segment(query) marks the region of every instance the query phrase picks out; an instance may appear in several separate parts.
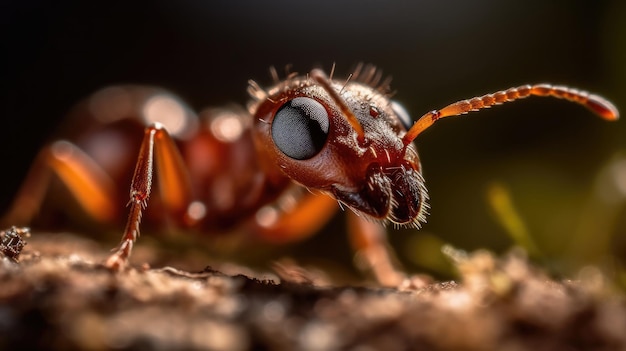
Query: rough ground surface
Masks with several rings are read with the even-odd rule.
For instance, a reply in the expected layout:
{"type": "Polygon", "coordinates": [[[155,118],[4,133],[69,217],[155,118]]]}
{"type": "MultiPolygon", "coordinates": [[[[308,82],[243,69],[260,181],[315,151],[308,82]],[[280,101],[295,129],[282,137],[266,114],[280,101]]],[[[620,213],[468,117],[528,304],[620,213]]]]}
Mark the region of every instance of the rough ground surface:
{"type": "Polygon", "coordinates": [[[589,268],[579,281],[554,281],[527,264],[522,254],[514,254],[498,259],[481,251],[466,257],[457,253],[457,265],[462,277],[460,282],[442,282],[398,289],[318,285],[307,280],[305,271],[287,267],[283,270],[298,272],[290,281],[281,280],[273,273],[261,274],[231,266],[228,274],[209,268],[196,272],[185,272],[170,268],[132,268],[120,274],[112,274],[98,265],[108,252],[92,242],[70,235],[40,235],[34,233],[17,262],[5,257],[0,260],[0,350],[21,348],[98,350],[105,349],[140,350],[204,349],[213,350],[591,350],[626,350],[626,303],[621,295],[611,292],[601,274],[589,268]]]}

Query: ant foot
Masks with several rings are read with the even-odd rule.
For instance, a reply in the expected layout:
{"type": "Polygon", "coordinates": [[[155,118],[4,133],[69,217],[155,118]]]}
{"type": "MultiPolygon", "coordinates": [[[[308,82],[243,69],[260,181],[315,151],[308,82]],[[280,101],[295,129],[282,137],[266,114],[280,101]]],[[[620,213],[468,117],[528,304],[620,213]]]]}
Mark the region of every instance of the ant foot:
{"type": "Polygon", "coordinates": [[[122,271],[126,266],[132,250],[133,242],[132,240],[127,239],[122,241],[118,247],[114,249],[114,253],[110,255],[107,259],[104,264],[105,267],[110,270],[116,272],[122,271]]]}
{"type": "Polygon", "coordinates": [[[127,259],[122,257],[121,253],[118,251],[108,257],[106,261],[105,261],[103,265],[108,269],[114,272],[118,272],[122,271],[126,267],[127,261],[127,259]]]}
{"type": "Polygon", "coordinates": [[[427,275],[423,274],[419,274],[417,275],[413,275],[405,277],[401,283],[397,286],[398,290],[405,291],[413,291],[423,289],[433,283],[433,278],[427,275]]]}

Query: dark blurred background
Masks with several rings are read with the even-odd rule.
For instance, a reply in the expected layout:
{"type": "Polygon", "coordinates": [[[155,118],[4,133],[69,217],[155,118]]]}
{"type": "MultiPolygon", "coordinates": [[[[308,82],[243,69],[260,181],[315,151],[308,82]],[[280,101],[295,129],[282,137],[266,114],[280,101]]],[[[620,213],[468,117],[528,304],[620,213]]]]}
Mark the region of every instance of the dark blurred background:
{"type": "MultiPolygon", "coordinates": [[[[375,63],[393,78],[394,95],[415,117],[454,101],[524,83],[548,82],[569,85],[602,94],[626,111],[626,4],[621,1],[542,1],[506,2],[491,0],[459,1],[326,1],[304,2],[280,1],[116,1],[54,2],[33,0],[3,2],[0,6],[1,40],[0,113],[3,123],[0,152],[3,167],[0,201],[5,210],[38,149],[50,138],[71,106],[98,89],[111,84],[134,83],[159,85],[177,93],[195,109],[234,102],[245,104],[247,79],[254,79],[263,85],[270,83],[268,67],[293,64],[294,70],[305,72],[316,64],[328,69],[336,61],[338,75],[347,75],[358,61],[375,63]]],[[[626,127],[624,122],[609,123],[596,118],[580,106],[555,100],[536,98],[441,122],[417,140],[431,199],[431,214],[422,231],[398,231],[390,235],[402,261],[429,271],[444,271],[437,248],[444,242],[463,249],[489,248],[500,253],[515,243],[489,204],[489,191],[496,183],[505,189],[526,229],[547,260],[572,260],[580,264],[626,257],[626,220],[624,216],[626,127]]],[[[317,238],[297,246],[296,251],[313,253],[325,247],[324,240],[334,240],[339,248],[346,248],[345,237],[328,230],[317,238]]]]}

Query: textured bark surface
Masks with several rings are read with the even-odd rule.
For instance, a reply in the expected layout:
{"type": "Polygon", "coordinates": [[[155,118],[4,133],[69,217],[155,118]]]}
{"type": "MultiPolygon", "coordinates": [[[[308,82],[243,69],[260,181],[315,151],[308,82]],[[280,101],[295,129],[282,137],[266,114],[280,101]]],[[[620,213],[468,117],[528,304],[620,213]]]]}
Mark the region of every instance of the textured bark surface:
{"type": "Polygon", "coordinates": [[[456,264],[463,278],[458,282],[440,282],[396,289],[346,286],[320,285],[307,278],[307,272],[296,267],[283,267],[282,277],[291,275],[293,279],[281,279],[274,273],[256,273],[248,268],[231,266],[225,269],[200,268],[196,273],[169,268],[136,267],[115,275],[99,266],[108,251],[95,243],[75,236],[33,233],[18,262],[4,257],[0,263],[0,349],[32,348],[62,350],[74,349],[97,350],[109,349],[138,350],[206,349],[211,350],[511,350],[626,350],[626,304],[623,296],[612,291],[600,273],[588,268],[578,281],[554,281],[527,263],[522,254],[513,254],[498,259],[485,252],[477,252],[466,257],[458,256],[456,264]]]}

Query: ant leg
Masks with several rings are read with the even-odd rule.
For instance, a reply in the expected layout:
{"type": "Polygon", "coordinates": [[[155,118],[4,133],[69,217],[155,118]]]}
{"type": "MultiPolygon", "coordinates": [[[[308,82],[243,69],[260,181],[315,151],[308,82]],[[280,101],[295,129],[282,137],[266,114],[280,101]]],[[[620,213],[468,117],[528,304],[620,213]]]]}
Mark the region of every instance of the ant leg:
{"type": "Polygon", "coordinates": [[[115,193],[115,187],[113,182],[107,174],[85,153],[72,143],[61,140],[54,143],[40,151],[19,190],[8,213],[3,217],[2,222],[21,223],[25,224],[30,223],[38,211],[49,187],[51,175],[56,175],[67,188],[73,196],[91,217],[100,222],[105,223],[113,220],[118,216],[116,199],[110,195],[115,193]]]}
{"type": "Polygon", "coordinates": [[[303,198],[295,202],[294,207],[286,210],[280,208],[280,205],[267,205],[258,210],[255,217],[254,226],[253,230],[266,241],[276,243],[285,243],[300,240],[313,234],[319,230],[336,212],[338,208],[336,200],[323,194],[306,194],[303,198]]]}
{"type": "Polygon", "coordinates": [[[386,232],[380,224],[369,221],[360,217],[351,212],[348,217],[348,230],[351,244],[356,253],[362,255],[368,270],[372,272],[379,284],[390,287],[399,287],[407,277],[398,266],[395,256],[387,241],[386,232]]]}
{"type": "Polygon", "coordinates": [[[133,245],[139,235],[139,227],[141,220],[142,212],[146,207],[151,192],[153,173],[154,156],[156,155],[157,169],[159,173],[159,184],[163,190],[161,193],[165,207],[168,213],[185,213],[191,201],[191,183],[185,166],[177,146],[165,128],[157,122],[145,129],[144,138],[141,145],[131,185],[129,202],[130,210],[126,226],[120,243],[106,261],[105,266],[113,270],[122,270],[130,257],[133,245]]]}

